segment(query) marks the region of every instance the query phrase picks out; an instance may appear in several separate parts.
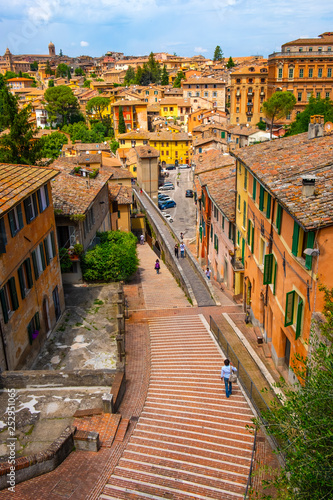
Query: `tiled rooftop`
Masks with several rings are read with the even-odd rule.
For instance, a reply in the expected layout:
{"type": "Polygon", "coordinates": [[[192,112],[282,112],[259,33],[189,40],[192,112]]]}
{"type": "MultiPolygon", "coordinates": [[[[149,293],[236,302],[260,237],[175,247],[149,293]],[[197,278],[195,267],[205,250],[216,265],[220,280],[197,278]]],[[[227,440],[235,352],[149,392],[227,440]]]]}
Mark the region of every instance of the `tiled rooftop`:
{"type": "Polygon", "coordinates": [[[195,174],[197,175],[207,171],[212,170],[230,165],[234,165],[235,161],[233,157],[228,154],[225,154],[220,151],[215,149],[211,149],[198,154],[194,155],[192,161],[195,165],[195,174]]]}
{"type": "Polygon", "coordinates": [[[225,214],[229,221],[235,222],[235,198],[236,176],[236,169],[235,165],[233,165],[203,173],[198,176],[201,186],[206,185],[209,195],[215,203],[225,214]]]}
{"type": "Polygon", "coordinates": [[[12,208],[17,203],[49,181],[50,181],[60,173],[56,170],[51,168],[22,165],[2,164],[1,162],[0,167],[0,214],[3,214],[12,208]]]}
{"type": "Polygon", "coordinates": [[[117,201],[119,205],[120,204],[131,204],[132,202],[132,187],[119,185],[115,185],[109,184],[108,188],[109,190],[109,195],[110,201],[117,201]]]}
{"type": "Polygon", "coordinates": [[[110,151],[110,145],[107,143],[74,143],[73,145],[73,149],[77,151],[97,151],[95,152],[102,151],[110,151]]]}
{"type": "Polygon", "coordinates": [[[147,146],[137,146],[134,148],[139,158],[158,158],[160,154],[158,150],[157,150],[151,146],[145,145],[147,146]]]}
{"type": "Polygon", "coordinates": [[[176,133],[165,131],[161,131],[163,132],[151,132],[149,136],[150,141],[192,141],[192,137],[190,136],[186,133],[180,132],[181,133],[176,133]]]}
{"type": "Polygon", "coordinates": [[[238,150],[235,156],[244,162],[265,187],[276,197],[292,216],[296,218],[305,229],[309,230],[324,226],[333,224],[333,134],[318,138],[309,140],[306,133],[294,136],[254,145],[238,150]],[[316,175],[315,194],[309,198],[302,195],[302,175],[316,175]]]}

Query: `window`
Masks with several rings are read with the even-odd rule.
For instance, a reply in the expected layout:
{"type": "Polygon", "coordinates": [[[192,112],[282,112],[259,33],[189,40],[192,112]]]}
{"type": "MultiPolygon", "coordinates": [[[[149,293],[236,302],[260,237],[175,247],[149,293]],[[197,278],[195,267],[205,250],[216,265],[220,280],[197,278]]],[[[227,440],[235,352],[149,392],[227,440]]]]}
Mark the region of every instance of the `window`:
{"type": "Polygon", "coordinates": [[[56,321],[57,320],[58,320],[61,314],[60,302],[59,298],[58,287],[56,286],[52,293],[55,310],[56,321]]]}
{"type": "Polygon", "coordinates": [[[237,206],[239,212],[240,210],[240,206],[241,198],[239,194],[238,195],[238,201],[237,206]]]}
{"type": "Polygon", "coordinates": [[[39,333],[40,327],[39,313],[37,312],[29,323],[27,328],[28,332],[28,336],[30,345],[32,344],[33,340],[37,337],[39,333]]]}
{"type": "Polygon", "coordinates": [[[213,93],[212,91],[212,96],[215,97],[217,97],[217,93],[215,90],[213,93]]]}
{"type": "Polygon", "coordinates": [[[244,174],[244,189],[247,190],[248,178],[248,172],[246,168],[245,167],[244,174]]]}
{"type": "Polygon", "coordinates": [[[303,78],[304,74],[304,69],[302,68],[300,68],[299,73],[299,78],[303,78]]]}
{"type": "Polygon", "coordinates": [[[236,113],[239,113],[239,106],[237,106],[236,109],[236,113]]]}
{"type": "Polygon", "coordinates": [[[196,97],[200,97],[200,91],[196,91],[195,94],[196,97]]]}
{"type": "Polygon", "coordinates": [[[146,95],[149,95],[149,90],[146,90],[145,94],[146,92],[146,95]]]}
{"type": "Polygon", "coordinates": [[[6,253],[7,236],[6,235],[5,223],[3,218],[0,218],[0,254],[5,253],[6,253]]]}
{"type": "Polygon", "coordinates": [[[213,238],[213,224],[211,224],[211,228],[210,235],[211,241],[213,238]]]}
{"type": "Polygon", "coordinates": [[[192,92],[187,92],[187,96],[190,97],[192,96],[192,92]]]}
{"type": "Polygon", "coordinates": [[[307,101],[309,101],[312,94],[313,93],[309,92],[307,94],[307,101]]]}
{"type": "Polygon", "coordinates": [[[313,76],[313,68],[309,68],[309,75],[308,73],[309,78],[312,78],[313,76]]]}
{"type": "Polygon", "coordinates": [[[266,243],[265,241],[261,236],[260,240],[259,257],[259,265],[264,265],[265,254],[266,248],[266,243]]]}
{"type": "Polygon", "coordinates": [[[207,98],[208,98],[208,93],[206,90],[204,93],[204,97],[207,98]]]}
{"type": "Polygon", "coordinates": [[[218,238],[216,234],[214,234],[214,250],[215,248],[217,255],[218,253],[218,247],[219,249],[218,242],[219,244],[218,239],[218,238]]]}
{"type": "Polygon", "coordinates": [[[289,68],[288,71],[288,77],[289,79],[293,79],[294,75],[294,68],[289,68]]]}
{"type": "Polygon", "coordinates": [[[293,326],[296,332],[295,339],[298,339],[301,335],[302,328],[303,310],[304,303],[301,297],[294,290],[287,293],[286,296],[285,319],[284,326],[293,326]]]}
{"type": "Polygon", "coordinates": [[[247,208],[246,201],[243,201],[243,228],[247,227],[246,226],[246,210],[247,208]]]}
{"type": "Polygon", "coordinates": [[[328,68],[327,71],[327,77],[330,77],[328,78],[332,77],[332,68],[328,68]]]}
{"type": "Polygon", "coordinates": [[[48,265],[53,258],[55,257],[56,253],[55,242],[54,233],[52,230],[52,232],[48,234],[46,238],[44,240],[44,245],[46,260],[46,264],[48,265]]]}
{"type": "MultiPolygon", "coordinates": [[[[326,98],[330,98],[330,92],[326,92],[325,95],[326,98]]],[[[1,254],[1,249],[0,252],[1,254]]],[[[1,247],[1,243],[0,245],[1,247]]]]}
{"type": "Polygon", "coordinates": [[[302,92],[298,92],[298,94],[297,101],[300,102],[302,101],[302,92]]]}
{"type": "Polygon", "coordinates": [[[278,204],[277,207],[276,222],[276,226],[278,234],[281,234],[282,217],[283,211],[282,206],[278,204]]]}
{"type": "Polygon", "coordinates": [[[18,275],[21,294],[22,299],[24,299],[28,291],[32,288],[33,284],[31,265],[30,257],[23,262],[23,263],[18,269],[18,275]]]}
{"type": "Polygon", "coordinates": [[[222,131],[221,134],[221,138],[224,139],[225,139],[225,131],[222,131]]]}
{"type": "Polygon", "coordinates": [[[29,223],[36,218],[38,214],[37,199],[36,193],[33,193],[33,194],[25,199],[23,203],[24,203],[24,207],[25,211],[26,219],[27,224],[31,224],[29,223]]]}
{"type": "Polygon", "coordinates": [[[322,68],[318,68],[318,78],[321,78],[323,73],[323,69],[322,68]]]}
{"type": "Polygon", "coordinates": [[[221,220],[222,224],[222,229],[224,232],[225,222],[225,218],[226,217],[222,216],[222,222],[221,220]]]}
{"type": "Polygon", "coordinates": [[[265,191],[262,185],[260,185],[259,202],[259,210],[262,211],[264,210],[264,201],[265,191]]]}
{"type": "Polygon", "coordinates": [[[252,196],[255,203],[256,200],[256,194],[257,186],[257,182],[255,178],[253,178],[253,187],[252,196]]]}
{"type": "Polygon", "coordinates": [[[279,67],[281,68],[278,68],[278,78],[281,79],[282,79],[283,68],[279,67]]]}
{"type": "Polygon", "coordinates": [[[271,195],[268,193],[266,193],[266,216],[269,220],[271,213],[271,195]]]}
{"type": "Polygon", "coordinates": [[[8,218],[12,237],[14,237],[23,227],[23,216],[22,212],[21,203],[20,202],[17,206],[8,213],[8,218]]]}
{"type": "Polygon", "coordinates": [[[309,52],[312,52],[313,50],[313,48],[311,47],[309,47],[309,52]]]}
{"type": "Polygon", "coordinates": [[[320,98],[321,94],[321,92],[316,92],[316,98],[320,98]]]}
{"type": "Polygon", "coordinates": [[[35,279],[37,280],[42,273],[45,269],[46,267],[46,263],[43,243],[42,243],[33,251],[32,252],[32,258],[34,270],[35,279]]]}
{"type": "Polygon", "coordinates": [[[214,204],[214,217],[216,220],[217,222],[219,218],[219,212],[216,206],[214,204]]]}
{"type": "Polygon", "coordinates": [[[249,218],[248,222],[247,237],[248,246],[249,245],[251,249],[252,254],[254,251],[254,226],[251,220],[249,218]]]}
{"type": "Polygon", "coordinates": [[[16,288],[15,279],[14,277],[11,277],[2,289],[0,289],[0,300],[2,308],[3,314],[4,323],[8,323],[11,313],[18,309],[19,305],[16,288]]]}
{"type": "Polygon", "coordinates": [[[233,241],[234,243],[235,237],[235,228],[233,224],[229,221],[227,222],[229,222],[228,235],[229,240],[233,241]]]}

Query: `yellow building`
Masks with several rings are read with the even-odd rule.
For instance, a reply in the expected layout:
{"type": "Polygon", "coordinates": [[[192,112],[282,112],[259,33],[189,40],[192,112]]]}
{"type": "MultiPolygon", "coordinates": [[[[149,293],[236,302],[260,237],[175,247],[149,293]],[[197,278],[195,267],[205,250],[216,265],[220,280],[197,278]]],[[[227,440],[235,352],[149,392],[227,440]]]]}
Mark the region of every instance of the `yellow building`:
{"type": "Polygon", "coordinates": [[[256,124],[264,118],[262,111],[262,104],[267,98],[267,88],[268,72],[266,60],[262,60],[259,65],[252,65],[243,67],[231,73],[230,102],[228,106],[230,110],[230,124],[256,124]]]}
{"type": "Polygon", "coordinates": [[[150,133],[149,144],[158,150],[160,154],[160,162],[167,164],[174,164],[177,160],[179,164],[190,164],[191,158],[192,137],[186,133],[158,132],[150,133]]]}
{"type": "Polygon", "coordinates": [[[187,122],[187,117],[191,112],[191,105],[190,100],[178,98],[171,97],[167,97],[160,100],[159,105],[160,103],[160,116],[167,118],[170,117],[175,119],[178,118],[183,122],[187,122]]]}
{"type": "Polygon", "coordinates": [[[114,128],[116,138],[118,138],[119,113],[121,107],[122,110],[126,128],[129,131],[140,129],[147,130],[148,126],[147,115],[147,103],[139,100],[130,100],[122,99],[124,100],[119,100],[111,104],[113,114],[113,118],[114,128]]]}
{"type": "MultiPolygon", "coordinates": [[[[132,131],[127,133],[118,135],[117,139],[119,143],[119,147],[117,151],[117,155],[120,160],[124,162],[127,157],[127,153],[135,146],[143,146],[149,144],[149,138],[150,134],[146,131],[132,131]]],[[[136,176],[135,169],[134,171],[132,167],[131,172],[136,176]]]]}
{"type": "Polygon", "coordinates": [[[246,258],[245,252],[246,252],[247,225],[248,209],[248,172],[242,164],[241,162],[237,161],[236,166],[237,170],[236,183],[236,224],[235,247],[235,257],[237,262],[237,266],[235,266],[235,295],[243,294],[244,265],[246,258]]]}

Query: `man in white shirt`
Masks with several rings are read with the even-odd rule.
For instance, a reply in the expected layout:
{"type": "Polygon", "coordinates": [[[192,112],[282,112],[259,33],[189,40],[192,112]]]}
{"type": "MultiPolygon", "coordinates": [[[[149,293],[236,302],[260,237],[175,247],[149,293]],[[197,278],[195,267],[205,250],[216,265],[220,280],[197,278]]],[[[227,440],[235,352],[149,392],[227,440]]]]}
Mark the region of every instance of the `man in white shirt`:
{"type": "Polygon", "coordinates": [[[228,358],[224,362],[224,366],[222,367],[221,374],[221,380],[224,379],[225,385],[226,395],[227,399],[232,393],[232,384],[229,380],[231,372],[232,371],[237,373],[237,369],[233,366],[232,367],[228,358]]]}

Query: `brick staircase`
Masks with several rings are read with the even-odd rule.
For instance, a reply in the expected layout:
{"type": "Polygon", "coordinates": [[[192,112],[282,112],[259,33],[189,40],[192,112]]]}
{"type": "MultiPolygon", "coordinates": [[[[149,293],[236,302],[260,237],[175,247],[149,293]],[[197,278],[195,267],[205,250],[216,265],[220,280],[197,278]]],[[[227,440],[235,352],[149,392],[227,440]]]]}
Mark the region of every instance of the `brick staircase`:
{"type": "Polygon", "coordinates": [[[249,471],[253,440],[253,436],[246,431],[245,425],[251,423],[252,413],[238,386],[234,384],[232,396],[227,400],[224,391],[224,385],[220,379],[220,371],[223,359],[215,343],[202,322],[200,316],[178,316],[149,320],[151,343],[151,373],[148,393],[145,405],[135,429],[118,464],[99,498],[103,500],[123,499],[186,500],[202,499],[207,500],[243,499],[249,471]]]}

